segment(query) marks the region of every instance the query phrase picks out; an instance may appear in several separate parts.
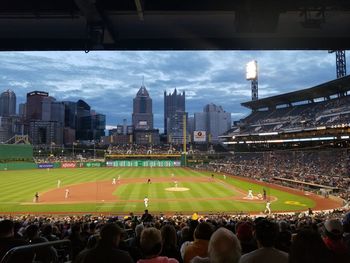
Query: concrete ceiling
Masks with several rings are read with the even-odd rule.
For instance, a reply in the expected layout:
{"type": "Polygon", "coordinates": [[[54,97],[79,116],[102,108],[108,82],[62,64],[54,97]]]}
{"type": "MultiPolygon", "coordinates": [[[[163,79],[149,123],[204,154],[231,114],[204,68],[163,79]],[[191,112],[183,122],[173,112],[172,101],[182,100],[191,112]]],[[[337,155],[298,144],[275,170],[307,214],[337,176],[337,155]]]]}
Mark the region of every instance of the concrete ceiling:
{"type": "Polygon", "coordinates": [[[259,50],[320,49],[325,50],[350,49],[350,0],[292,0],[169,0],[0,0],[0,50],[102,50],[248,50],[255,49],[259,50]]]}

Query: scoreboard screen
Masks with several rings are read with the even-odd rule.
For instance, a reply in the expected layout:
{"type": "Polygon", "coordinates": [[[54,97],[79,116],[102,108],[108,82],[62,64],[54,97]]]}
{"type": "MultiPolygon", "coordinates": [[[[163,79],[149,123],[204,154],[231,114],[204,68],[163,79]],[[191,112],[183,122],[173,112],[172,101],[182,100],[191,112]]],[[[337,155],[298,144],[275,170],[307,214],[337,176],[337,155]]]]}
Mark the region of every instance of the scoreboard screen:
{"type": "Polygon", "coordinates": [[[177,167],[181,166],[181,161],[179,160],[115,160],[111,161],[107,161],[106,164],[107,167],[177,167]]]}

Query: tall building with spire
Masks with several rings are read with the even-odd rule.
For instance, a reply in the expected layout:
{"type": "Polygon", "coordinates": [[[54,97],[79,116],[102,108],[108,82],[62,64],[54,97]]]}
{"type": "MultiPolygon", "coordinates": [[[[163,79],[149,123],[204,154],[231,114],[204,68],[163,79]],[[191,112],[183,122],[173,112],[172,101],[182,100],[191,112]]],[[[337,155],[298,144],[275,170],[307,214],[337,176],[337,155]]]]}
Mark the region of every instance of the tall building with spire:
{"type": "Polygon", "coordinates": [[[185,93],[183,90],[182,94],[177,92],[176,87],[174,91],[175,92],[167,94],[164,90],[164,132],[167,136],[169,142],[182,141],[183,135],[184,120],[184,116],[186,116],[186,123],[187,121],[187,114],[185,110],[185,93]]]}
{"type": "Polygon", "coordinates": [[[132,123],[135,129],[142,130],[149,130],[153,129],[153,121],[152,104],[152,100],[145,86],[143,85],[142,85],[137,93],[135,98],[133,100],[133,106],[132,123]]]}
{"type": "Polygon", "coordinates": [[[0,98],[0,116],[5,117],[12,116],[16,115],[16,97],[15,93],[11,90],[6,90],[5,92],[1,93],[0,98]]]}

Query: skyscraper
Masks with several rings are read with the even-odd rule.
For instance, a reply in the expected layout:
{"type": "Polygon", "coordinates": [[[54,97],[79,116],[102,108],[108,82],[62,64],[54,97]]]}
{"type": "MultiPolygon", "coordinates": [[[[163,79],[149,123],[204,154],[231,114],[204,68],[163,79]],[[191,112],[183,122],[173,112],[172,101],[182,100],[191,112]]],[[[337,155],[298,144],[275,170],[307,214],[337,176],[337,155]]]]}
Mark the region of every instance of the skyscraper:
{"type": "Polygon", "coordinates": [[[172,94],[167,95],[166,91],[164,91],[164,132],[167,136],[169,141],[179,140],[181,141],[183,137],[184,115],[186,116],[186,122],[187,120],[187,114],[185,111],[185,92],[178,94],[176,88],[172,94]]]}
{"type": "Polygon", "coordinates": [[[231,113],[224,111],[222,107],[212,103],[207,105],[203,108],[203,112],[195,113],[194,117],[195,121],[195,131],[206,131],[208,137],[210,135],[210,141],[216,143],[214,142],[218,142],[218,136],[221,135],[231,128],[231,113]]]}
{"type": "Polygon", "coordinates": [[[142,130],[152,130],[153,128],[153,120],[152,105],[152,101],[146,88],[142,85],[138,92],[137,92],[136,96],[133,100],[133,106],[132,123],[135,129],[142,130]]]}
{"type": "Polygon", "coordinates": [[[16,97],[15,93],[11,90],[6,90],[5,92],[1,93],[0,98],[0,116],[4,117],[16,115],[16,97]]]}
{"type": "Polygon", "coordinates": [[[48,101],[48,94],[47,92],[37,91],[32,91],[34,92],[27,93],[26,112],[26,119],[29,120],[42,120],[43,106],[43,102],[44,100],[48,101]]]}
{"type": "Polygon", "coordinates": [[[91,110],[91,108],[84,100],[79,100],[76,104],[76,140],[99,140],[101,136],[104,136],[105,124],[106,120],[105,115],[96,113],[95,111],[91,110]]]}

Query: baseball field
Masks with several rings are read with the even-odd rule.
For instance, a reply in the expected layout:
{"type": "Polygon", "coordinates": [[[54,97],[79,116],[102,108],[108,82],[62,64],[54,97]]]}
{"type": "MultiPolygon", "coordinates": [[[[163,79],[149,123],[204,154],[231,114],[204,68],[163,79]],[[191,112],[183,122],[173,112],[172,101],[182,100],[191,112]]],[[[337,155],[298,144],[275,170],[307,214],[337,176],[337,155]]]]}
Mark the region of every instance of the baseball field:
{"type": "Polygon", "coordinates": [[[271,212],[284,211],[304,211],[308,208],[319,209],[328,209],[340,206],[340,202],[300,191],[228,175],[225,178],[223,174],[180,168],[80,168],[78,169],[45,169],[4,171],[0,171],[0,213],[44,213],[48,214],[61,213],[65,214],[80,213],[86,213],[126,214],[130,212],[140,213],[146,208],[144,198],[148,198],[147,208],[153,212],[171,213],[180,212],[184,214],[196,212],[208,213],[215,212],[241,212],[260,213],[265,210],[266,202],[271,202],[271,212]],[[253,198],[247,198],[249,189],[253,191],[253,198]],[[263,188],[266,192],[266,199],[263,198],[263,188]],[[38,192],[38,199],[34,197],[38,192]]]}

